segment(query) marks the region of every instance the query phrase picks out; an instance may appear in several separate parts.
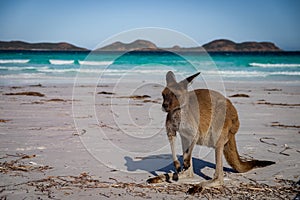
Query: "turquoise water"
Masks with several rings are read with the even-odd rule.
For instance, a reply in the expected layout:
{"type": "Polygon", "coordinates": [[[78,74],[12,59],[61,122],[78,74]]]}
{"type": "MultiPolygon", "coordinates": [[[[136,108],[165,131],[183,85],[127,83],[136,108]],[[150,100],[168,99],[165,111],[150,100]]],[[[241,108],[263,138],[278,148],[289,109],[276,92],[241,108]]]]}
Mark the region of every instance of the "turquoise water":
{"type": "Polygon", "coordinates": [[[268,53],[217,53],[208,55],[203,53],[185,53],[180,55],[168,52],[131,52],[124,54],[113,53],[75,52],[50,52],[20,51],[16,52],[12,51],[2,51],[0,54],[0,85],[12,85],[15,83],[53,83],[68,82],[72,83],[77,75],[88,78],[96,76],[103,79],[118,78],[126,76],[129,80],[133,78],[138,79],[149,77],[162,80],[167,71],[172,70],[177,74],[184,76],[189,75],[197,71],[201,71],[201,75],[206,78],[211,79],[218,76],[224,80],[263,81],[300,81],[300,53],[294,52],[268,53]]]}

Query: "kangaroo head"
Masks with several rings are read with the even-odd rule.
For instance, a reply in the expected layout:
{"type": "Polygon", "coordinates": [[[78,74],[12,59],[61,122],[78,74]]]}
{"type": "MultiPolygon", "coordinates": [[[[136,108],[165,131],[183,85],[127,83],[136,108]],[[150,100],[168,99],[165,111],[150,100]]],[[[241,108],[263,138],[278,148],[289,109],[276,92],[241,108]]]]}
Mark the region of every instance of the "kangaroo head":
{"type": "Polygon", "coordinates": [[[197,73],[183,80],[178,83],[173,72],[169,71],[166,75],[166,81],[167,85],[162,92],[163,99],[162,110],[166,112],[169,112],[182,107],[187,103],[188,99],[188,94],[187,96],[188,90],[188,84],[191,83],[194,78],[200,74],[200,72],[197,73]]]}

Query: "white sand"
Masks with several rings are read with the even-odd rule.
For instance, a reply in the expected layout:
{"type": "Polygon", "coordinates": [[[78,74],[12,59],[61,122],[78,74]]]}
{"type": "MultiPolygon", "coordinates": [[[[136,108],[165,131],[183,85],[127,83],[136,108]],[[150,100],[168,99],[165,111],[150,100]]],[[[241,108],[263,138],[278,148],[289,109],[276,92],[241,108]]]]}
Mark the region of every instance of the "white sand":
{"type": "MultiPolygon", "coordinates": [[[[50,187],[44,192],[27,182],[40,180],[52,176],[78,176],[82,173],[88,173],[94,179],[111,184],[118,182],[127,183],[145,183],[148,178],[161,173],[168,172],[173,169],[168,142],[164,129],[164,121],[165,115],[160,108],[162,86],[144,83],[135,83],[119,84],[117,88],[112,84],[104,85],[96,88],[92,86],[76,87],[72,98],[73,86],[69,85],[38,87],[25,86],[20,88],[0,87],[0,119],[9,121],[0,122],[0,141],[1,163],[19,158],[11,156],[18,154],[35,155],[37,157],[19,160],[25,165],[40,166],[49,166],[53,168],[41,172],[40,170],[18,171],[11,169],[5,172],[2,165],[0,177],[0,197],[6,197],[10,199],[34,199],[38,197],[64,199],[105,199],[109,197],[116,199],[130,198],[175,199],[186,197],[190,200],[199,196],[191,196],[179,191],[174,193],[160,192],[150,189],[137,187],[133,190],[130,186],[123,188],[118,187],[100,188],[80,188],[71,184],[62,189],[50,187]],[[22,96],[8,96],[4,93],[15,93],[24,91],[33,91],[43,93],[46,97],[22,96]],[[150,95],[152,102],[144,102],[145,99],[134,100],[126,97],[132,95],[150,95]],[[96,94],[101,91],[114,92],[114,95],[96,94]],[[46,101],[59,98],[66,101],[46,101]]],[[[251,98],[231,98],[239,113],[241,126],[237,136],[238,147],[240,155],[244,157],[275,161],[275,165],[241,174],[225,171],[225,185],[237,185],[241,183],[254,181],[270,185],[278,185],[278,179],[298,181],[300,173],[299,161],[300,149],[299,127],[300,123],[300,105],[281,105],[257,104],[263,102],[287,104],[300,104],[300,88],[298,83],[274,83],[226,82],[225,87],[227,96],[239,93],[248,94],[251,98]],[[274,145],[261,142],[260,138],[267,138],[261,140],[274,145]]],[[[204,180],[204,174],[211,178],[214,172],[214,150],[197,146],[194,151],[195,178],[191,180],[182,180],[179,184],[195,182],[204,180]]],[[[178,154],[181,154],[180,142],[178,138],[178,154]]],[[[194,87],[201,87],[201,83],[195,83],[194,87]]],[[[223,165],[230,169],[225,160],[223,165]]]]}

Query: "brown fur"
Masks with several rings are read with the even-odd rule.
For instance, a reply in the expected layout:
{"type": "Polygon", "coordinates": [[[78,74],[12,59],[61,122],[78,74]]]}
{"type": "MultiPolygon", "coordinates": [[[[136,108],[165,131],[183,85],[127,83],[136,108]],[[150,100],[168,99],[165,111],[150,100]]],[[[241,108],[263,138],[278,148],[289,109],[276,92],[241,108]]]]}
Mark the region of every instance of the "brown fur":
{"type": "Polygon", "coordinates": [[[188,85],[199,73],[193,75],[178,83],[173,72],[168,72],[166,76],[167,85],[162,93],[164,100],[162,106],[163,110],[168,113],[166,120],[166,130],[170,144],[176,172],[162,175],[149,179],[148,183],[157,183],[165,181],[176,180],[183,177],[193,177],[192,156],[192,150],[196,144],[215,148],[216,171],[212,180],[207,181],[200,183],[200,187],[209,187],[218,186],[223,184],[223,172],[222,155],[223,153],[229,165],[238,172],[245,172],[257,167],[264,167],[275,163],[271,161],[262,161],[256,160],[246,161],[242,161],[238,153],[236,145],[235,136],[239,128],[239,121],[237,112],[230,100],[226,98],[218,92],[206,89],[199,89],[191,91],[187,89],[188,85]],[[175,142],[177,131],[180,135],[182,142],[183,160],[184,158],[183,167],[184,171],[181,173],[181,167],[175,151],[175,142]]]}

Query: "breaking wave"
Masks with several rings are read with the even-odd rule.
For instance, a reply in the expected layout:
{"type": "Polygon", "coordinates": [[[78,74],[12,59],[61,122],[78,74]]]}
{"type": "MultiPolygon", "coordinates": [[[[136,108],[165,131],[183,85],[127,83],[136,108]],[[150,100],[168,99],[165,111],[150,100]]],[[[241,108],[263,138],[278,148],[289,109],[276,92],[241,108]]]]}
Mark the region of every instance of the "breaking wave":
{"type": "Polygon", "coordinates": [[[277,67],[283,68],[287,67],[286,68],[296,67],[300,67],[300,64],[295,64],[279,63],[274,64],[270,63],[249,63],[250,66],[255,67],[269,68],[273,68],[277,67]]]}
{"type": "Polygon", "coordinates": [[[228,77],[232,78],[237,77],[235,78],[248,77],[260,77],[275,76],[279,75],[290,76],[299,76],[300,74],[300,72],[283,71],[273,72],[254,71],[225,71],[220,70],[222,71],[209,71],[203,72],[203,76],[208,75],[214,76],[215,75],[220,75],[224,77],[228,77]]]}
{"type": "Polygon", "coordinates": [[[57,65],[65,65],[74,64],[74,60],[59,60],[51,59],[48,61],[52,64],[57,65]]]}
{"type": "Polygon", "coordinates": [[[86,65],[99,66],[103,66],[110,65],[114,62],[112,61],[82,61],[78,60],[78,63],[81,65],[86,65]]]}
{"type": "Polygon", "coordinates": [[[27,66],[25,67],[21,66],[23,67],[15,66],[8,66],[10,67],[6,66],[0,66],[0,70],[16,71],[20,71],[33,70],[37,70],[37,71],[41,69],[50,69],[47,67],[41,67],[27,66]]]}
{"type": "Polygon", "coordinates": [[[16,63],[19,63],[24,64],[29,62],[31,60],[29,59],[1,59],[0,62],[0,64],[16,63]]]}
{"type": "Polygon", "coordinates": [[[120,75],[129,74],[127,75],[134,74],[147,74],[151,75],[156,74],[164,74],[168,72],[168,70],[157,70],[159,69],[154,70],[148,69],[150,70],[136,69],[137,70],[131,69],[126,69],[122,70],[118,69],[82,69],[78,68],[62,69],[41,68],[40,68],[37,69],[38,72],[49,73],[67,73],[71,72],[82,73],[103,74],[102,73],[105,75],[120,75]]]}

